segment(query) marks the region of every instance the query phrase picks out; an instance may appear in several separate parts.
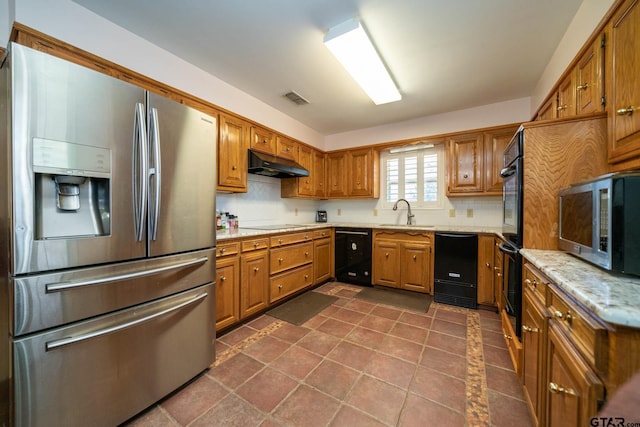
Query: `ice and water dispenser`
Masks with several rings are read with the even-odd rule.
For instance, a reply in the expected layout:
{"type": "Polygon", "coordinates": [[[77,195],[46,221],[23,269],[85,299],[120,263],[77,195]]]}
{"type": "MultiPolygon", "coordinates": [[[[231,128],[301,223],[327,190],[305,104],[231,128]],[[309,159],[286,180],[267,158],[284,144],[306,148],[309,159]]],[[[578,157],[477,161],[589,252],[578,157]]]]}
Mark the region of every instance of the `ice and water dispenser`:
{"type": "Polygon", "coordinates": [[[111,154],[109,149],[40,138],[33,138],[33,170],[35,174],[35,201],[36,239],[70,238],[109,235],[111,226],[110,215],[110,198],[111,154]]]}

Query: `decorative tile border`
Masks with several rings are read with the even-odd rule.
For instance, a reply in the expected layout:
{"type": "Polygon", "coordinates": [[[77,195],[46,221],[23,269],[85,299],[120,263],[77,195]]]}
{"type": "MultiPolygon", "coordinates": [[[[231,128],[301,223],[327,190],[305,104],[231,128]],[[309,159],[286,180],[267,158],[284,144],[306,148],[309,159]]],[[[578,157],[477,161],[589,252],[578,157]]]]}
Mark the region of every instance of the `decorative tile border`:
{"type": "Polygon", "coordinates": [[[282,326],[286,322],[279,320],[272,323],[246,338],[237,344],[234,345],[217,355],[214,363],[209,367],[215,367],[228,360],[240,352],[247,347],[263,338],[264,337],[269,335],[282,326]]]}

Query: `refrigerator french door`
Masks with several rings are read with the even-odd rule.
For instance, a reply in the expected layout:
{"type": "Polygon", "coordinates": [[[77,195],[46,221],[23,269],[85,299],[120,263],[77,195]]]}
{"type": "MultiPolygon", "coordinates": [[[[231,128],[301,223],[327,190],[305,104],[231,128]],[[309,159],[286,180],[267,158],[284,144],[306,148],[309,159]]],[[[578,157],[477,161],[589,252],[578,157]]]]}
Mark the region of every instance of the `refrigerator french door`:
{"type": "Polygon", "coordinates": [[[0,396],[9,395],[10,409],[0,409],[0,426],[9,413],[15,425],[111,425],[121,423],[208,367],[215,357],[215,232],[216,122],[215,118],[128,83],[11,42],[2,67],[1,157],[8,170],[0,192],[1,223],[7,223],[0,242],[9,259],[0,261],[3,274],[0,312],[10,313],[6,326],[8,341],[0,346],[0,384],[0,396]],[[104,374],[110,372],[117,376],[106,381],[104,374]],[[80,364],[81,354],[88,359],[80,364]]]}

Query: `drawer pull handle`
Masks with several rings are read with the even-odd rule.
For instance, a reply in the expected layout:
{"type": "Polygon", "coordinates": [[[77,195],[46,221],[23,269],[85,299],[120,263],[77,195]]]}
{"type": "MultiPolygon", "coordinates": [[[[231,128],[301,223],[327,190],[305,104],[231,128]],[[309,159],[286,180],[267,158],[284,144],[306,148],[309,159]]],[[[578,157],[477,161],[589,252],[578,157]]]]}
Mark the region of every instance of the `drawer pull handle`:
{"type": "Polygon", "coordinates": [[[631,116],[633,113],[635,109],[633,106],[630,106],[626,108],[619,109],[616,111],[617,115],[626,115],[631,116]]]}
{"type": "Polygon", "coordinates": [[[503,334],[504,338],[508,340],[512,340],[513,338],[512,336],[507,334],[503,334]]]}
{"type": "Polygon", "coordinates": [[[578,90],[585,90],[590,86],[588,85],[590,84],[586,83],[582,85],[579,85],[575,88],[578,90]]]}
{"type": "Polygon", "coordinates": [[[568,105],[566,104],[562,105],[557,107],[557,111],[562,111],[568,108],[568,105]]]}
{"type": "Polygon", "coordinates": [[[497,273],[498,278],[499,277],[502,277],[502,273],[497,273]]]}
{"type": "Polygon", "coordinates": [[[538,332],[538,328],[534,328],[524,325],[522,325],[522,331],[525,332],[529,332],[533,333],[538,332]]]}
{"type": "Polygon", "coordinates": [[[525,279],[525,285],[529,286],[532,290],[535,290],[537,287],[537,281],[535,278],[533,281],[529,279],[525,279]]]}
{"type": "Polygon", "coordinates": [[[549,391],[553,393],[567,394],[568,395],[573,396],[577,396],[576,392],[571,388],[566,388],[553,382],[549,382],[549,391]]]}
{"type": "Polygon", "coordinates": [[[555,317],[559,319],[564,320],[569,323],[571,323],[573,319],[573,317],[570,311],[569,312],[568,310],[566,314],[558,310],[557,309],[554,313],[555,317]]]}

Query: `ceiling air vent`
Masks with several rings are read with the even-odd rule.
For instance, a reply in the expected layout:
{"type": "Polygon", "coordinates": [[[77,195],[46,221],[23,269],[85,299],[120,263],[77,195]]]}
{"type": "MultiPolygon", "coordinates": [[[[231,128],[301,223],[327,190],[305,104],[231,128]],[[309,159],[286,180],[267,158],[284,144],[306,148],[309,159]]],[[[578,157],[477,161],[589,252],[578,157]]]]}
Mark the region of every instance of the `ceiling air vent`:
{"type": "Polygon", "coordinates": [[[283,96],[287,98],[291,101],[298,105],[302,105],[309,104],[309,102],[298,94],[293,91],[291,91],[287,93],[283,95],[283,96]]]}

